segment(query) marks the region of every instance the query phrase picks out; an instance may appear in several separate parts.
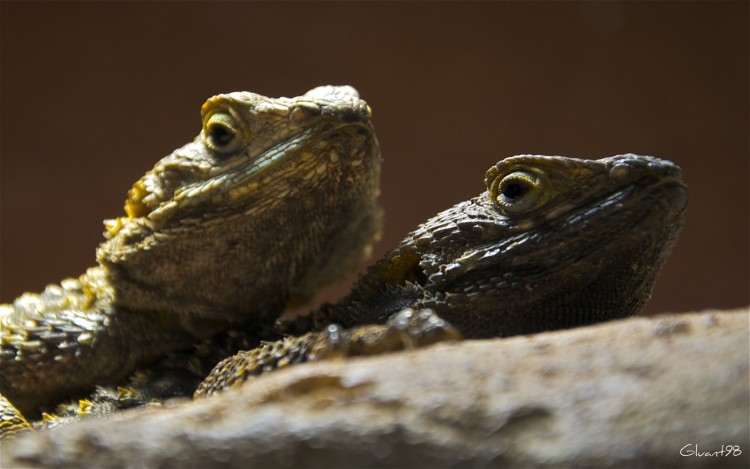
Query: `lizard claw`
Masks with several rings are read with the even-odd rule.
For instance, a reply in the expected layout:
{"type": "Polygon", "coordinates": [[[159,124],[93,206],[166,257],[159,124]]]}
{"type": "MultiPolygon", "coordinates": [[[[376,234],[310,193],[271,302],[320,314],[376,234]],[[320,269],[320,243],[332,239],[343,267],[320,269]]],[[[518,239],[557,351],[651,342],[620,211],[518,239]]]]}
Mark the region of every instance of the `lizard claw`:
{"type": "Polygon", "coordinates": [[[387,327],[401,337],[405,347],[415,347],[424,346],[439,342],[455,340],[460,340],[461,336],[458,330],[448,322],[439,317],[435,311],[431,309],[422,309],[416,310],[411,308],[407,308],[391,316],[387,323],[387,327]]]}
{"type": "Polygon", "coordinates": [[[391,316],[385,325],[367,325],[346,329],[337,324],[328,325],[323,331],[319,333],[310,349],[307,360],[314,361],[325,359],[364,355],[372,355],[384,353],[410,348],[426,346],[439,342],[455,340],[460,340],[461,336],[457,329],[441,318],[432,309],[422,309],[418,310],[407,308],[391,316]]]}

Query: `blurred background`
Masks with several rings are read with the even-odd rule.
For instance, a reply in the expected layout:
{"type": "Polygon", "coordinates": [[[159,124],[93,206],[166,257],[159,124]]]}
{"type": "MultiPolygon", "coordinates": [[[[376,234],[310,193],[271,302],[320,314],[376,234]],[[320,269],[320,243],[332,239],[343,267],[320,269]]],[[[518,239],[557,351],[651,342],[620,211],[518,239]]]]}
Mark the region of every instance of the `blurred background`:
{"type": "MultiPolygon", "coordinates": [[[[386,210],[386,233],[375,254],[379,256],[428,217],[482,191],[484,170],[507,155],[530,153],[596,158],[628,152],[652,155],[675,161],[682,167],[692,195],[686,227],[655,288],[647,313],[748,305],[748,219],[748,2],[613,2],[358,3],[124,2],[1,3],[0,144],[1,163],[0,302],[8,302],[24,291],[39,291],[48,283],[78,275],[94,262],[94,253],[103,231],[101,219],[119,216],[128,188],[158,160],[200,132],[199,107],[207,97],[220,92],[247,90],[271,96],[296,96],[320,84],[351,84],[371,104],[383,155],[382,200],[386,210]]],[[[349,288],[345,285],[327,295],[331,300],[349,288]]]]}

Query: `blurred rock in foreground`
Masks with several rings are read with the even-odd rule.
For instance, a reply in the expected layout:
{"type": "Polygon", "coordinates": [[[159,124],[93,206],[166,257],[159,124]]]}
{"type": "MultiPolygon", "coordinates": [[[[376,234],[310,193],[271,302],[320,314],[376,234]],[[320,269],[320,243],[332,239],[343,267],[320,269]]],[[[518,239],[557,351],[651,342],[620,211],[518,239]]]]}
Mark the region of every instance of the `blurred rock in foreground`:
{"type": "Polygon", "coordinates": [[[14,440],[2,447],[2,467],[68,466],[73,467],[371,467],[375,466],[636,467],[692,466],[747,467],[750,453],[748,357],[750,353],[747,309],[627,319],[589,327],[514,338],[445,344],[419,350],[341,362],[316,363],[281,370],[219,396],[192,403],[181,402],[167,408],[131,410],[109,420],[87,422],[14,440]]]}

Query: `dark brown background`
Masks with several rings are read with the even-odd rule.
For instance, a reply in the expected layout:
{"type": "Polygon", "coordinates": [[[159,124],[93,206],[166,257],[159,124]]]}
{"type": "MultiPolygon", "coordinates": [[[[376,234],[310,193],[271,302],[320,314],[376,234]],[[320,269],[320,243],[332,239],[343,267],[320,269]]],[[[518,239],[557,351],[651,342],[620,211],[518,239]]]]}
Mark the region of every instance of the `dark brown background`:
{"type": "Polygon", "coordinates": [[[691,207],[686,228],[656,287],[648,312],[748,305],[748,2],[365,3],[2,3],[1,143],[2,161],[2,301],[10,301],[24,290],[39,291],[46,283],[77,275],[94,262],[94,249],[101,238],[101,220],[119,215],[128,187],[159,159],[199,132],[199,107],[210,94],[244,89],[272,96],[294,96],[320,84],[353,84],[371,104],[385,161],[382,184],[388,224],[378,255],[427,217],[483,190],[483,171],[501,158],[522,152],[593,158],[628,152],[660,156],[682,165],[691,191],[691,207]]]}

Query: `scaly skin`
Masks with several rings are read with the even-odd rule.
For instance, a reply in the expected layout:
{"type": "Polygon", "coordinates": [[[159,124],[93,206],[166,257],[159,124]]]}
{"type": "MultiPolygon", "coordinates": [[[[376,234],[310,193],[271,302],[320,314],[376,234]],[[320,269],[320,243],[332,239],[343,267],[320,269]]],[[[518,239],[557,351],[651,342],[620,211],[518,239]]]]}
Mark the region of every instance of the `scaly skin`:
{"type": "Polygon", "coordinates": [[[106,241],[97,249],[97,265],[77,279],[67,279],[39,294],[25,294],[10,305],[0,305],[0,392],[8,400],[0,400],[0,432],[25,425],[15,408],[30,417],[38,418],[41,409],[67,399],[86,395],[94,386],[120,384],[132,373],[168,355],[170,368],[188,368],[194,353],[214,341],[228,343],[227,337],[246,337],[236,343],[250,343],[271,326],[288,302],[302,303],[318,288],[350,272],[368,254],[381,226],[381,210],[378,204],[380,154],[370,119],[370,109],[351,87],[317,87],[301,97],[274,99],[243,91],[210,98],[201,109],[203,128],[197,138],[161,160],[132,187],[125,203],[125,216],[106,222],[106,241]]]}
{"type": "Polygon", "coordinates": [[[522,155],[506,159],[487,170],[485,181],[488,190],[433,217],[413,232],[363,276],[346,299],[284,326],[284,332],[295,336],[222,360],[198,389],[195,396],[205,396],[236,385],[253,376],[285,365],[335,356],[365,355],[448,340],[518,335],[582,325],[638,314],[649,298],[654,281],[680,233],[687,210],[687,191],[677,165],[656,158],[624,155],[594,161],[560,157],[522,155]]]}

